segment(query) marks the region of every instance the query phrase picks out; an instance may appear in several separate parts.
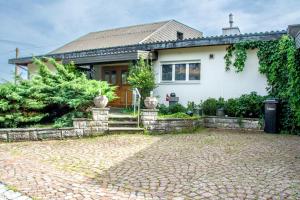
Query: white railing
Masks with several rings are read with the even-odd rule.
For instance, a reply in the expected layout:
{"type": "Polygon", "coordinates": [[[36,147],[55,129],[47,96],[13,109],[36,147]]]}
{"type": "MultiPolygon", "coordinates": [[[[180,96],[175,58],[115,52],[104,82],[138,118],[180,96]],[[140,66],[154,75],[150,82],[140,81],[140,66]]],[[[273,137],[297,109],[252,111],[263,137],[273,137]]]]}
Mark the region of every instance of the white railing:
{"type": "Polygon", "coordinates": [[[138,125],[139,128],[140,124],[140,110],[141,96],[139,90],[137,88],[133,88],[133,93],[134,97],[133,101],[134,115],[135,117],[136,113],[136,106],[137,108],[137,113],[138,125]]]}

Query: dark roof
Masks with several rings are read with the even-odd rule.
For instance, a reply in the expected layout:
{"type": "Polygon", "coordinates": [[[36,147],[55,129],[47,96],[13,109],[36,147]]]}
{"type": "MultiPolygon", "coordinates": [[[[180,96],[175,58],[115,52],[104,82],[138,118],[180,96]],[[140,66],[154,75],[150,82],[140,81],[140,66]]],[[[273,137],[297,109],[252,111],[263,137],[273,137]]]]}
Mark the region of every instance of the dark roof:
{"type": "MultiPolygon", "coordinates": [[[[165,49],[183,48],[192,47],[210,46],[219,45],[227,45],[236,43],[242,41],[256,41],[260,40],[262,41],[275,40],[280,38],[283,34],[287,34],[287,31],[283,30],[281,31],[277,31],[254,33],[248,33],[236,35],[226,36],[216,36],[197,38],[192,39],[176,40],[165,41],[139,44],[105,48],[94,49],[64,53],[52,54],[40,55],[35,57],[51,57],[64,60],[66,61],[71,60],[78,60],[81,58],[91,57],[95,57],[103,55],[109,55],[118,54],[126,52],[130,52],[139,50],[146,51],[151,51],[165,49]]],[[[14,59],[10,59],[9,62],[11,64],[25,64],[31,62],[32,57],[23,57],[25,58],[14,59]]]]}

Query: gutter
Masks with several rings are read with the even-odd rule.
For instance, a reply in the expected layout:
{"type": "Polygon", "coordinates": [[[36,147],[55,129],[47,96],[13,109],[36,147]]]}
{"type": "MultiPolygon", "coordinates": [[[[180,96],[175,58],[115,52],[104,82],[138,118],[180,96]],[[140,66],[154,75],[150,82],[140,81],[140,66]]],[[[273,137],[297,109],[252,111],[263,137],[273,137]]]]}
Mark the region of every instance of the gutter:
{"type": "MultiPolygon", "coordinates": [[[[133,52],[139,51],[140,50],[145,51],[149,51],[167,49],[185,48],[192,47],[211,46],[224,45],[228,45],[237,43],[241,41],[266,41],[279,39],[282,35],[287,34],[287,31],[284,30],[280,31],[275,31],[260,33],[254,33],[244,34],[225,36],[217,36],[198,38],[187,39],[181,40],[163,41],[159,42],[147,43],[132,45],[104,48],[86,50],[78,51],[56,54],[48,54],[36,56],[37,58],[50,57],[60,60],[68,60],[107,55],[112,55],[133,52]]],[[[24,58],[13,59],[9,59],[8,62],[10,64],[21,64],[25,65],[32,62],[32,57],[22,57],[24,58]]]]}

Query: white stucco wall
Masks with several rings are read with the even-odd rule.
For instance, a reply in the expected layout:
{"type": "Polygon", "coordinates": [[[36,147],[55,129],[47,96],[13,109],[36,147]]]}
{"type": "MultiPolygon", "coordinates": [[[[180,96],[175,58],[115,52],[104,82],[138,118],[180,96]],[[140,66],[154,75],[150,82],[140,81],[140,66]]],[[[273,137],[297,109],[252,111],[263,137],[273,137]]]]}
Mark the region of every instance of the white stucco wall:
{"type": "Polygon", "coordinates": [[[169,94],[174,91],[179,98],[179,103],[183,104],[187,104],[188,101],[193,101],[197,103],[210,97],[216,98],[223,97],[226,99],[233,97],[238,97],[243,94],[249,93],[255,91],[261,95],[267,94],[266,90],[267,84],[266,76],[260,74],[258,70],[259,65],[256,53],[256,50],[249,50],[247,59],[244,71],[240,73],[237,73],[233,70],[229,71],[225,71],[225,65],[224,56],[226,52],[226,46],[209,46],[207,47],[183,48],[179,49],[161,50],[158,53],[158,59],[153,63],[158,85],[154,92],[155,95],[159,96],[159,102],[167,104],[165,100],[166,94],[169,94]],[[166,62],[187,61],[187,63],[194,60],[199,60],[201,64],[200,73],[200,80],[196,83],[161,83],[161,63],[166,62]],[[209,54],[214,54],[214,59],[209,59],[209,54]]]}

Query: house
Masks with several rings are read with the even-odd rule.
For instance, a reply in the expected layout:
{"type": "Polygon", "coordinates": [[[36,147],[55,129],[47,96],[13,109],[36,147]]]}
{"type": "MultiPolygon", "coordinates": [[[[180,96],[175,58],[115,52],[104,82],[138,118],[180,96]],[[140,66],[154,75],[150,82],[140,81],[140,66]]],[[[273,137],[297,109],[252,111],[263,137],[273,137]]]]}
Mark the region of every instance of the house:
{"type": "MultiPolygon", "coordinates": [[[[111,106],[121,107],[132,103],[132,92],[126,80],[128,69],[128,65],[140,57],[152,60],[158,86],[153,93],[159,97],[159,103],[166,103],[166,95],[175,92],[178,97],[180,103],[185,104],[189,101],[199,102],[210,97],[218,98],[222,97],[226,98],[235,97],[254,91],[261,95],[266,95],[267,80],[265,76],[259,73],[258,69],[259,65],[256,50],[249,50],[244,72],[236,73],[233,71],[225,71],[225,64],[224,57],[226,53],[226,48],[231,44],[247,40],[272,40],[280,38],[283,34],[287,34],[287,31],[283,31],[241,34],[239,28],[232,26],[232,15],[230,18],[230,27],[224,28],[222,36],[208,37],[204,37],[202,32],[174,20],[160,22],[126,27],[89,33],[45,55],[37,56],[40,57],[52,57],[63,63],[74,62],[78,68],[86,71],[90,78],[107,81],[112,84],[119,86],[117,90],[118,99],[111,103],[111,106]]],[[[32,57],[23,57],[25,58],[12,59],[8,60],[10,64],[22,65],[27,67],[30,75],[34,75],[38,69],[32,64],[32,57]]],[[[49,66],[50,69],[54,70],[53,66],[49,66]]]]}

